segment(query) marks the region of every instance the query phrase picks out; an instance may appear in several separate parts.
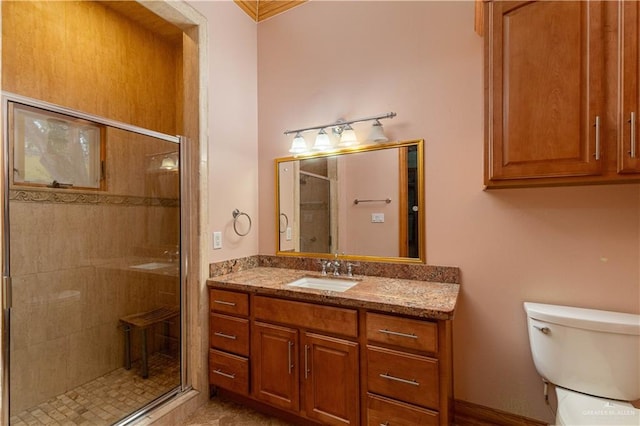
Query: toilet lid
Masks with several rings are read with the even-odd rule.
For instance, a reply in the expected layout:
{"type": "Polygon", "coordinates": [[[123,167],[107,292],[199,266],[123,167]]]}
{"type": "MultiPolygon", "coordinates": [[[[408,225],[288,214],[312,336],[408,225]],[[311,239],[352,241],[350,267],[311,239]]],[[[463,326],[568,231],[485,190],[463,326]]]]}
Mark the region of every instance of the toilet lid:
{"type": "Polygon", "coordinates": [[[640,410],[635,408],[629,403],[590,396],[565,389],[560,387],[556,387],[556,394],[558,398],[558,408],[556,418],[556,425],[592,425],[621,426],[636,426],[640,425],[640,410]]]}

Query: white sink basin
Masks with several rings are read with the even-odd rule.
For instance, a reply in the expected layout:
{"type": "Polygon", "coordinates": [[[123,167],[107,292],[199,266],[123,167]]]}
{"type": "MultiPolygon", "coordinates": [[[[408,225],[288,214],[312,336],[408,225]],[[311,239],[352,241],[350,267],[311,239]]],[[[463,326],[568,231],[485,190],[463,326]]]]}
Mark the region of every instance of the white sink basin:
{"type": "Polygon", "coordinates": [[[327,290],[339,292],[344,292],[357,284],[359,282],[352,280],[331,278],[315,277],[304,277],[302,278],[290,283],[286,286],[293,287],[310,288],[320,290],[327,290]]]}
{"type": "Polygon", "coordinates": [[[152,270],[170,267],[176,265],[172,263],[158,262],[150,262],[152,263],[147,263],[136,265],[132,265],[131,268],[147,270],[152,270]]]}

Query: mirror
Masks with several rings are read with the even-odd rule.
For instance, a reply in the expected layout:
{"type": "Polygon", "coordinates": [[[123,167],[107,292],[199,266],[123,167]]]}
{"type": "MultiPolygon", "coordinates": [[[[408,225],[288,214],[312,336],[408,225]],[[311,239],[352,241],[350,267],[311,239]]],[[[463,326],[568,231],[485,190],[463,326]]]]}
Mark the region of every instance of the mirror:
{"type": "Polygon", "coordinates": [[[414,263],[424,263],[426,258],[424,243],[424,199],[423,140],[415,140],[371,145],[325,153],[275,159],[276,185],[277,255],[329,257],[339,252],[342,258],[354,260],[371,260],[414,263]]]}

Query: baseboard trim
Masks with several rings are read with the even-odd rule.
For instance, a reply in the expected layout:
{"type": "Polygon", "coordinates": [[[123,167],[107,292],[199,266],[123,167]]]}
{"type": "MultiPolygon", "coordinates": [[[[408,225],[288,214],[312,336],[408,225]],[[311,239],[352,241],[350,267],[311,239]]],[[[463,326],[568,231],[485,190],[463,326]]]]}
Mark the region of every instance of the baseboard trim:
{"type": "Polygon", "coordinates": [[[533,419],[480,405],[465,401],[459,400],[454,400],[454,422],[455,426],[547,426],[547,423],[533,419]]]}

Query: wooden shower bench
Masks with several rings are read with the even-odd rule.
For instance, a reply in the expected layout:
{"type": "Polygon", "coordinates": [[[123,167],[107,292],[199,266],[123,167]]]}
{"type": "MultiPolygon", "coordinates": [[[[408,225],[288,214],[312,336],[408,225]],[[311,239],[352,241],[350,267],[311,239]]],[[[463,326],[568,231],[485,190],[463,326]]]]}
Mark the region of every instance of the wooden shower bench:
{"type": "Polygon", "coordinates": [[[168,336],[168,325],[167,321],[180,315],[180,311],[178,306],[171,306],[158,308],[147,312],[137,313],[120,318],[120,321],[123,325],[125,336],[125,367],[128,371],[131,367],[131,330],[136,327],[142,331],[142,361],[141,374],[142,378],[148,378],[148,350],[147,346],[148,336],[148,329],[157,324],[161,323],[165,323],[165,335],[168,336]]]}

